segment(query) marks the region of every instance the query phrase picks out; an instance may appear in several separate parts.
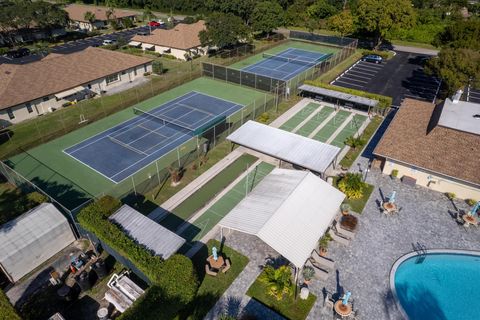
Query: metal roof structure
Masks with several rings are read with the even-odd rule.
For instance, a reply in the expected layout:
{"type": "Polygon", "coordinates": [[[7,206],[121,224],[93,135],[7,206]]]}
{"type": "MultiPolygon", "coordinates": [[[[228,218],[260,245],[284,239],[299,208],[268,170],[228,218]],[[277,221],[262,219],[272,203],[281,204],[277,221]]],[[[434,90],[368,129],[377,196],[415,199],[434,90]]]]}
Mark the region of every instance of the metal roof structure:
{"type": "Polygon", "coordinates": [[[345,196],[344,194],[315,175],[307,171],[289,170],[276,168],[267,176],[226,216],[220,221],[219,226],[258,236],[263,241],[286,258],[298,268],[302,267],[317,245],[318,241],[323,235],[334,219],[345,196]]]}
{"type": "Polygon", "coordinates": [[[43,203],[18,217],[0,226],[0,267],[13,283],[17,281],[73,242],[75,238],[68,221],[58,209],[52,203],[43,203]]]}
{"type": "Polygon", "coordinates": [[[120,226],[126,233],[129,236],[137,242],[153,252],[156,255],[160,256],[164,259],[168,259],[172,255],[177,252],[180,247],[184,244],[186,240],[127,205],[124,205],[114,213],[109,219],[120,226]]]}
{"type": "Polygon", "coordinates": [[[346,93],[341,92],[329,89],[303,84],[297,89],[309,92],[338,99],[341,100],[350,102],[371,107],[374,107],[378,105],[379,101],[377,100],[363,97],[346,93]]]}
{"type": "Polygon", "coordinates": [[[440,126],[457,130],[478,135],[480,135],[480,104],[469,102],[459,100],[453,101],[449,98],[447,98],[444,103],[438,124],[440,126]]]}
{"type": "Polygon", "coordinates": [[[276,158],[302,167],[318,173],[324,173],[329,166],[334,162],[341,149],[335,146],[327,144],[296,134],[262,124],[250,120],[226,138],[231,142],[276,158]]]}

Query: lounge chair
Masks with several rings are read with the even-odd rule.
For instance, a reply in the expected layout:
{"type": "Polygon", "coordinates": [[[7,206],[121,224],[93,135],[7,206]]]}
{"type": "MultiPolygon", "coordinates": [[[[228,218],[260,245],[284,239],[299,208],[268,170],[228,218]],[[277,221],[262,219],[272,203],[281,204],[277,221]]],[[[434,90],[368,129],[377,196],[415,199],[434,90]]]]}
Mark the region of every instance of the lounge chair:
{"type": "Polygon", "coordinates": [[[226,273],[230,268],[231,266],[230,261],[227,257],[225,260],[225,266],[222,270],[222,273],[226,273]]]}
{"type": "Polygon", "coordinates": [[[205,266],[205,270],[206,274],[213,276],[217,276],[218,272],[213,271],[211,270],[209,265],[207,263],[205,266]]]}
{"type": "Polygon", "coordinates": [[[355,233],[345,229],[341,226],[339,222],[336,222],[334,226],[336,233],[340,236],[347,239],[351,240],[354,238],[355,234],[355,233]]]}
{"type": "Polygon", "coordinates": [[[320,280],[325,281],[328,279],[329,273],[325,270],[322,269],[315,265],[309,260],[308,259],[304,266],[307,266],[312,267],[315,272],[315,278],[320,280]]]}
{"type": "Polygon", "coordinates": [[[335,265],[334,261],[328,259],[318,254],[317,251],[313,250],[311,258],[313,263],[316,264],[322,268],[324,268],[330,271],[330,270],[334,270],[335,265]]]}
{"type": "Polygon", "coordinates": [[[341,244],[348,246],[350,244],[350,240],[343,237],[337,234],[334,230],[330,229],[329,231],[329,235],[331,236],[333,240],[341,244]]]}

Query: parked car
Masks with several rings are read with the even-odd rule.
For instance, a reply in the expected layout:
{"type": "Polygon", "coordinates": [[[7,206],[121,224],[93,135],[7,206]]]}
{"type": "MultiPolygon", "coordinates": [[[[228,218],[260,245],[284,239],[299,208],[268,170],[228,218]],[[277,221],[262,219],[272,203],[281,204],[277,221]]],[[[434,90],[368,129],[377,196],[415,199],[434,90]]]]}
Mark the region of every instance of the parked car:
{"type": "Polygon", "coordinates": [[[157,27],[161,26],[161,23],[156,21],[150,21],[148,24],[148,26],[153,27],[157,27]]]}
{"type": "Polygon", "coordinates": [[[104,41],[103,39],[102,45],[104,46],[108,45],[112,45],[116,43],[116,40],[112,39],[105,39],[104,41]]]}
{"type": "Polygon", "coordinates": [[[379,64],[383,62],[383,58],[381,56],[373,54],[371,54],[363,56],[361,60],[367,62],[369,62],[379,64]]]}
{"type": "Polygon", "coordinates": [[[6,53],[6,56],[13,59],[14,58],[18,58],[30,55],[30,50],[27,48],[19,48],[21,49],[13,50],[12,50],[6,53]]]}
{"type": "Polygon", "coordinates": [[[141,36],[145,36],[149,35],[149,33],[145,31],[140,31],[135,34],[141,36]]]}

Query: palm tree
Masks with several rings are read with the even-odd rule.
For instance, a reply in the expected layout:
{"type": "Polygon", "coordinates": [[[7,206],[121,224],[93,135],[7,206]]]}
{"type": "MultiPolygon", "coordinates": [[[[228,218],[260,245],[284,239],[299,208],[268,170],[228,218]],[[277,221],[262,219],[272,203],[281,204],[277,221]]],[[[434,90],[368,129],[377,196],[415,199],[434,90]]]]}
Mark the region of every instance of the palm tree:
{"type": "Polygon", "coordinates": [[[349,136],[345,141],[344,143],[349,146],[355,150],[356,148],[364,145],[364,141],[359,137],[349,136]]]}
{"type": "Polygon", "coordinates": [[[259,279],[259,280],[266,285],[268,294],[274,296],[278,301],[282,300],[285,294],[290,295],[292,294],[292,278],[291,269],[287,266],[282,266],[275,270],[272,266],[265,266],[264,270],[259,279]]]}

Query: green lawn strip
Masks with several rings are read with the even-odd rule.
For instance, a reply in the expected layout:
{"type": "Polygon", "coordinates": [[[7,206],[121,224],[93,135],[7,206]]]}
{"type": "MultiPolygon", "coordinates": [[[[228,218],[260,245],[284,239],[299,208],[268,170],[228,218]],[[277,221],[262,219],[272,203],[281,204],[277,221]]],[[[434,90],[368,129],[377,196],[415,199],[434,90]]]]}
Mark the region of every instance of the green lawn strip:
{"type": "MultiPolygon", "coordinates": [[[[341,49],[333,47],[319,44],[311,43],[300,41],[291,40],[286,43],[267,50],[263,53],[272,54],[277,54],[290,48],[294,48],[321,53],[334,53],[339,51],[341,49]]],[[[230,67],[237,69],[241,69],[256,63],[264,59],[263,54],[258,54],[233,64],[230,67]]]]}
{"type": "Polygon", "coordinates": [[[247,181],[248,183],[248,190],[250,191],[267,175],[276,167],[272,165],[262,162],[251,172],[239,182],[221,198],[214,204],[201,216],[196,220],[180,235],[188,241],[195,241],[199,240],[225,216],[245,197],[247,188],[247,181]]]}
{"type": "Polygon", "coordinates": [[[344,127],[342,131],[337,134],[337,135],[331,143],[331,144],[336,146],[342,148],[345,146],[345,140],[349,137],[355,134],[367,118],[366,116],[355,114],[348,124],[344,127]]]}
{"type": "Polygon", "coordinates": [[[209,311],[228,288],[243,270],[250,260],[247,257],[232,249],[226,246],[222,246],[219,241],[211,239],[207,242],[206,246],[199,251],[192,259],[201,283],[195,298],[189,306],[180,314],[179,319],[203,319],[209,311]],[[205,274],[205,262],[207,257],[211,254],[213,245],[220,250],[223,255],[231,261],[231,268],[225,273],[219,272],[217,276],[213,277],[205,274]]]}
{"type": "MultiPolygon", "coordinates": [[[[370,122],[362,133],[361,138],[367,144],[370,139],[374,134],[384,119],[379,116],[375,116],[370,122]]],[[[358,148],[354,149],[350,148],[346,155],[341,159],[340,164],[343,167],[349,168],[355,161],[359,155],[360,155],[364,148],[358,148]]]]}
{"type": "Polygon", "coordinates": [[[337,77],[354,63],[362,57],[362,51],[364,50],[358,49],[353,54],[328,71],[324,73],[314,80],[319,81],[326,83],[329,83],[337,78],[337,77]]]}
{"type": "Polygon", "coordinates": [[[315,114],[312,118],[299,129],[296,133],[306,137],[310,135],[334,110],[333,108],[328,107],[324,106],[320,111],[315,114]]]}
{"type": "Polygon", "coordinates": [[[258,158],[249,154],[244,154],[237,159],[212,178],[203,186],[172,210],[172,213],[162,220],[161,224],[165,227],[171,230],[175,230],[182,222],[188,220],[189,217],[202,207],[217,194],[232,182],[242,173],[246,170],[246,166],[255,162],[258,158]]]}
{"type": "Polygon", "coordinates": [[[279,128],[290,132],[295,128],[310,115],[316,110],[318,109],[320,105],[315,103],[309,103],[281,126],[279,128]]]}
{"type": "Polygon", "coordinates": [[[311,293],[307,299],[302,301],[298,296],[296,300],[293,293],[291,296],[286,296],[281,300],[279,301],[274,297],[267,293],[268,289],[265,284],[263,284],[258,277],[252,285],[251,285],[246,294],[256,300],[288,319],[295,320],[303,320],[307,317],[315,302],[317,297],[311,293]]]}
{"type": "Polygon", "coordinates": [[[331,136],[341,125],[348,117],[350,113],[350,112],[343,110],[339,110],[333,118],[329,120],[327,124],[321,129],[317,133],[313,138],[315,140],[322,142],[326,142],[331,136]]]}

